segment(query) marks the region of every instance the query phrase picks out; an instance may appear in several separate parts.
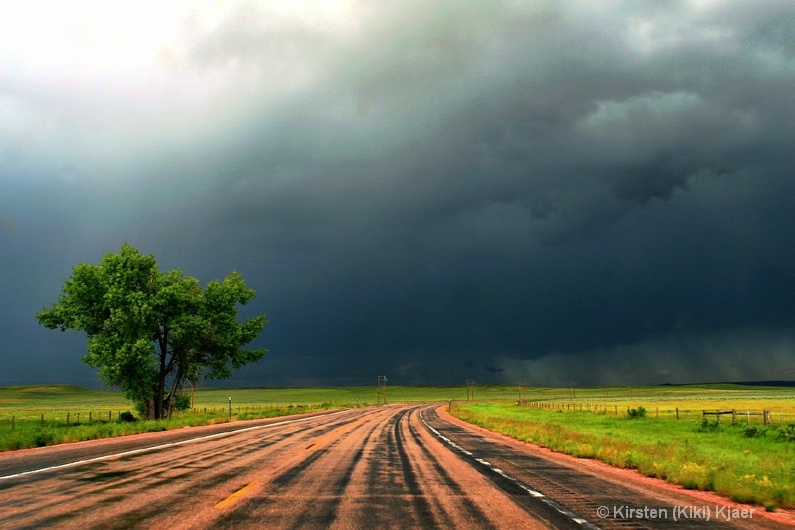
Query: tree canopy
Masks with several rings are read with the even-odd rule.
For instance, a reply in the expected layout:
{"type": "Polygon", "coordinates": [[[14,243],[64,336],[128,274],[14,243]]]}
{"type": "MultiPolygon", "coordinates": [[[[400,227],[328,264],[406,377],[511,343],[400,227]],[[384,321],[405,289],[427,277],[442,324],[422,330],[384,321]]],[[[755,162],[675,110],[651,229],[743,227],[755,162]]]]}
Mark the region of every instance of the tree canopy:
{"type": "Polygon", "coordinates": [[[84,331],[88,337],[88,348],[83,360],[98,371],[104,383],[120,388],[125,396],[135,402],[140,412],[150,419],[169,418],[186,382],[195,383],[201,377],[212,379],[228,378],[233,370],[262,358],[267,349],[241,349],[259,336],[267,322],[263,314],[238,322],[238,304],[245,305],[255,296],[255,291],[247,287],[241,275],[234,271],[222,281],[211,281],[202,289],[197,278],[184,275],[179,269],[161,273],[153,256],[140,254],[136,248],[125,243],[118,254],[109,253],[97,264],[78,263],[64,285],[57,303],[35,315],[40,324],[52,329],[84,331]]]}

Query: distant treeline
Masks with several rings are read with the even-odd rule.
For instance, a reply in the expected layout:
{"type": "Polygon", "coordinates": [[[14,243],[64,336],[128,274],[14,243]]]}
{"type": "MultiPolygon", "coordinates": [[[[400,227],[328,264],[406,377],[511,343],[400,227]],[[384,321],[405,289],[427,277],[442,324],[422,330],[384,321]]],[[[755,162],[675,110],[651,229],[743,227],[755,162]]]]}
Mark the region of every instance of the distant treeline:
{"type": "Polygon", "coordinates": [[[683,383],[679,384],[665,383],[659,386],[686,386],[709,385],[731,385],[752,386],[775,387],[795,387],[795,381],[778,381],[770,380],[768,381],[748,381],[740,382],[736,381],[724,382],[698,383],[683,383]]]}

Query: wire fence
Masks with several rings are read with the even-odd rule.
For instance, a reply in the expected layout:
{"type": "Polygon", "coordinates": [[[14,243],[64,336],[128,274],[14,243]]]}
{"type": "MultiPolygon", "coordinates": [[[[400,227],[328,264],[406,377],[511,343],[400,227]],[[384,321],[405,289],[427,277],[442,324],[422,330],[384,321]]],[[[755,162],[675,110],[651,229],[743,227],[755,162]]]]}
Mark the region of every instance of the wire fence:
{"type": "Polygon", "coordinates": [[[638,414],[638,409],[643,409],[644,417],[657,418],[692,419],[700,421],[710,416],[714,416],[719,424],[721,416],[730,415],[732,424],[743,421],[750,425],[755,422],[765,425],[779,424],[783,425],[787,421],[792,421],[794,415],[790,412],[763,410],[741,410],[737,409],[721,410],[689,409],[674,407],[634,408],[602,403],[570,402],[538,401],[518,400],[515,404],[531,408],[545,410],[565,412],[590,412],[595,414],[616,415],[629,415],[638,414]]]}
{"type": "MultiPolygon", "coordinates": [[[[0,431],[12,430],[37,426],[42,427],[64,427],[119,422],[128,422],[137,415],[127,410],[71,410],[67,411],[35,412],[20,411],[10,414],[0,415],[0,431]]],[[[238,419],[260,416],[267,416],[280,411],[286,411],[291,413],[330,407],[332,403],[310,404],[295,404],[244,405],[232,407],[231,416],[238,419]]],[[[171,419],[176,420],[189,418],[193,416],[201,416],[211,418],[226,418],[230,416],[230,408],[226,406],[219,407],[197,407],[182,411],[175,411],[171,419]]]]}

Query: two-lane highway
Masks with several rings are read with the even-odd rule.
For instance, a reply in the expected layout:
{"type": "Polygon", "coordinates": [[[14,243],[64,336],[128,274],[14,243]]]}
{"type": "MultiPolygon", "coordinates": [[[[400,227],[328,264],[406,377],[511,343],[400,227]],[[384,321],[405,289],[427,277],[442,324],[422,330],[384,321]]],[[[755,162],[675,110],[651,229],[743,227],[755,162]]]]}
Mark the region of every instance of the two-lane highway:
{"type": "MultiPolygon", "coordinates": [[[[441,417],[432,406],[395,405],[297,417],[224,425],[0,454],[0,528],[571,528],[670,528],[670,521],[613,518],[599,519],[595,504],[638,502],[638,492],[577,470],[529,456],[522,451],[441,417]]],[[[697,528],[743,528],[728,522],[691,520],[677,526],[697,528]]],[[[748,528],[776,527],[775,523],[757,518],[748,528]]],[[[641,501],[660,504],[660,498],[650,495],[641,501]]]]}
{"type": "Polygon", "coordinates": [[[356,410],[253,426],[230,434],[202,433],[192,442],[182,434],[179,440],[147,438],[145,447],[131,447],[129,442],[104,443],[101,455],[88,444],[28,451],[0,456],[0,527],[7,528],[264,528],[410,528],[433,527],[462,528],[536,528],[546,527],[500,492],[492,482],[455,456],[420,423],[417,407],[391,406],[356,410]]]}

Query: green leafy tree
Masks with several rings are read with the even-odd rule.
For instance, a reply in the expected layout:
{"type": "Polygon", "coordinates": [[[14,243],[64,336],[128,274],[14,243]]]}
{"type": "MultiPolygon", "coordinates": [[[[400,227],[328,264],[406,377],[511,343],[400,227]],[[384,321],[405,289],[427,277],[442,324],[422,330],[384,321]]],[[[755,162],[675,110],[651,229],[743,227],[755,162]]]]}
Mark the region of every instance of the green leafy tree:
{"type": "Polygon", "coordinates": [[[97,265],[81,263],[74,267],[72,276],[66,280],[57,303],[35,315],[40,324],[52,329],[84,331],[88,337],[88,351],[82,360],[98,370],[104,383],[120,388],[125,396],[135,402],[140,412],[151,420],[169,417],[176,406],[180,406],[183,386],[187,382],[195,383],[199,378],[218,379],[228,378],[233,370],[262,358],[267,349],[242,349],[262,332],[266,323],[265,314],[237,322],[238,304],[245,305],[256,293],[246,286],[242,276],[234,271],[221,282],[213,280],[202,290],[197,279],[183,274],[180,269],[161,273],[152,255],[144,255],[126,243],[118,254],[108,253],[97,265]]]}

